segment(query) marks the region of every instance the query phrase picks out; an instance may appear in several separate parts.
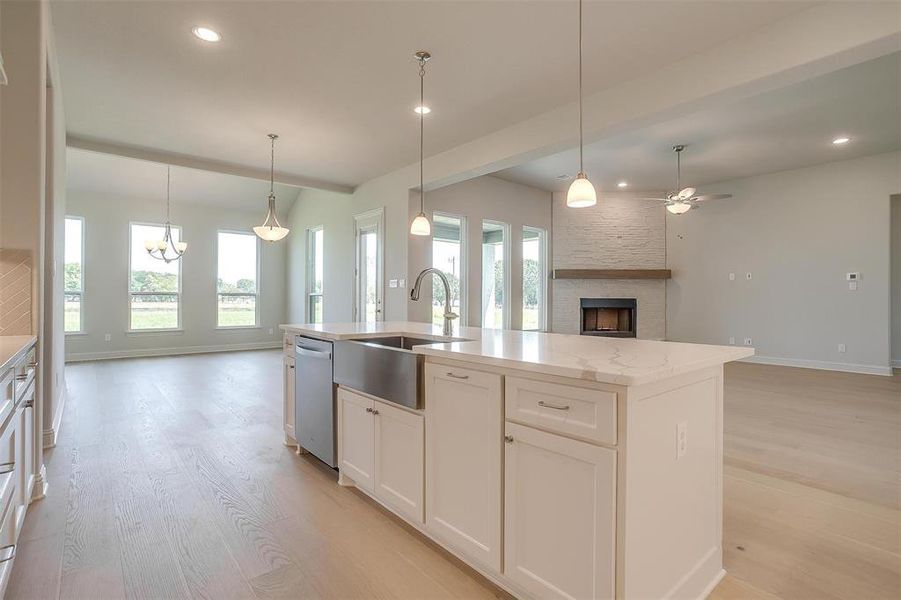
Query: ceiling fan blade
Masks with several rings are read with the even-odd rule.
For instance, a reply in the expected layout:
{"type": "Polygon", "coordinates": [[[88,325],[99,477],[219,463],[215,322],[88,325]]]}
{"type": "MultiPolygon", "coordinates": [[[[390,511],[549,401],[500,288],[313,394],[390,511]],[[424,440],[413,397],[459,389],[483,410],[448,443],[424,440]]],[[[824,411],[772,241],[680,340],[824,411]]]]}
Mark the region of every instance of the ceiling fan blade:
{"type": "Polygon", "coordinates": [[[691,202],[699,202],[713,200],[718,200],[730,198],[733,196],[730,194],[710,194],[708,195],[697,196],[691,199],[691,202]]]}
{"type": "Polygon", "coordinates": [[[696,193],[696,188],[692,187],[687,187],[679,191],[677,195],[680,200],[686,200],[692,197],[696,193]]]}
{"type": "Polygon", "coordinates": [[[633,198],[636,200],[651,200],[663,202],[670,202],[671,200],[667,198],[647,197],[642,197],[640,198],[633,198]]]}

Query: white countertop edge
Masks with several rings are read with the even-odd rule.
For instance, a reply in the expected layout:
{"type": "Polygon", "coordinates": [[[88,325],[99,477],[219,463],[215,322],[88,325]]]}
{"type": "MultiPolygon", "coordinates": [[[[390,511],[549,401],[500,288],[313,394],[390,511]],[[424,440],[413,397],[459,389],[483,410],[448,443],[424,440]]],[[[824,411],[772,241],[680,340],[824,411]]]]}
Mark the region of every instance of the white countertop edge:
{"type": "Polygon", "coordinates": [[[18,335],[16,336],[0,336],[0,377],[15,362],[21,358],[25,353],[37,340],[36,336],[32,335],[18,335]]]}
{"type": "Polygon", "coordinates": [[[594,382],[625,386],[635,386],[651,383],[679,375],[723,364],[755,355],[753,349],[737,348],[733,355],[714,357],[683,364],[676,367],[658,369],[643,375],[608,373],[544,363],[539,363],[514,359],[472,354],[448,349],[437,344],[429,346],[415,346],[413,352],[420,354],[464,362],[475,362],[482,364],[594,382]]]}

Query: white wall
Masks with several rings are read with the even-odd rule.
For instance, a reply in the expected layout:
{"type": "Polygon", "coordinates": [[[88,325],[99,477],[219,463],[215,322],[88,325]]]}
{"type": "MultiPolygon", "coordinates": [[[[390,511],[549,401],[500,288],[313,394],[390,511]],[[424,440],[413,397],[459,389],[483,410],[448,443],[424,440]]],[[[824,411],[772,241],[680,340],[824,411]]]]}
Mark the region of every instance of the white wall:
{"type": "Polygon", "coordinates": [[[709,203],[683,216],[667,216],[667,262],[674,275],[667,285],[668,338],[672,340],[726,344],[733,335],[740,344],[745,337],[752,338],[759,361],[868,372],[888,372],[890,319],[889,300],[889,197],[901,189],[901,152],[890,153],[726,182],[704,188],[705,193],[732,193],[734,198],[709,203]],[[862,273],[858,291],[850,291],[844,274],[855,271],[862,273]],[[847,345],[845,354],[837,351],[840,343],[847,345]],[[735,281],[729,281],[729,272],[735,272],[735,281]]]}
{"type": "Polygon", "coordinates": [[[85,218],[84,231],[85,249],[84,334],[66,336],[66,359],[85,359],[280,346],[281,333],[276,327],[285,321],[285,267],[286,245],[282,243],[261,243],[260,302],[260,329],[217,330],[216,259],[217,231],[221,229],[249,230],[260,221],[259,211],[212,210],[208,207],[177,203],[172,206],[172,223],[182,228],[182,237],[189,245],[182,263],[182,331],[173,333],[155,332],[128,333],[128,259],[129,221],[160,222],[164,219],[165,204],[158,198],[128,198],[67,190],[67,214],[85,218]],[[105,333],[111,333],[111,342],[104,342],[105,333]]]}
{"type": "MultiPolygon", "coordinates": [[[[555,269],[660,269],[665,267],[665,210],[660,202],[637,199],[634,193],[601,191],[595,207],[573,209],[566,206],[564,193],[554,193],[554,245],[553,264],[555,269]]],[[[578,334],[580,330],[580,297],[611,298],[635,298],[637,302],[637,337],[644,339],[664,339],[666,335],[665,284],[664,280],[554,280],[553,332],[578,334]]]]}
{"type": "MultiPolygon", "coordinates": [[[[521,329],[522,313],[522,227],[527,226],[545,229],[550,247],[552,232],[552,193],[487,175],[426,192],[425,211],[431,220],[434,211],[467,218],[467,270],[466,274],[467,322],[462,324],[476,327],[481,325],[482,220],[499,221],[510,225],[511,292],[508,301],[511,312],[511,328],[521,329]]],[[[408,288],[412,286],[418,273],[432,264],[432,238],[408,235],[408,267],[407,272],[408,288]]],[[[431,284],[423,287],[420,302],[409,301],[407,310],[409,321],[431,322],[431,284]]],[[[411,194],[408,218],[410,223],[420,209],[419,194],[411,194]]],[[[545,298],[551,299],[548,282],[545,298]]]]}
{"type": "Polygon", "coordinates": [[[891,344],[892,350],[892,363],[895,368],[901,368],[901,195],[894,195],[891,200],[891,283],[892,287],[891,298],[892,332],[891,344]]]}

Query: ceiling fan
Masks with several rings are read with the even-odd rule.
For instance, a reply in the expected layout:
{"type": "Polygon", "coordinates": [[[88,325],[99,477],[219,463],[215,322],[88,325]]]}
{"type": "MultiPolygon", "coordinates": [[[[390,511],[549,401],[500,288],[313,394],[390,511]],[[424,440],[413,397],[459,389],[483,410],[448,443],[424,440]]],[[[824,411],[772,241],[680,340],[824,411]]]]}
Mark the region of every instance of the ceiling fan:
{"type": "Polygon", "coordinates": [[[726,199],[733,196],[730,194],[725,194],[695,195],[697,189],[693,187],[681,188],[681,152],[685,149],[685,145],[675,145],[672,150],[676,153],[677,161],[677,180],[676,191],[670,193],[664,198],[641,198],[662,201],[669,212],[676,215],[683,214],[689,210],[697,207],[697,203],[712,200],[726,199]]]}

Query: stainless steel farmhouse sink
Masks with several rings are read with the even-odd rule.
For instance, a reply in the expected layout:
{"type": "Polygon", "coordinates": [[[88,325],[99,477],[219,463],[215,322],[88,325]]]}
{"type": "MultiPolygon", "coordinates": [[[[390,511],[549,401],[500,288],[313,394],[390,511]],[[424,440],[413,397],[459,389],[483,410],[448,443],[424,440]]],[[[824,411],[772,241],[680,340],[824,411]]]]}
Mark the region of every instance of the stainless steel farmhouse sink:
{"type": "Polygon", "coordinates": [[[414,409],[422,408],[424,355],[412,353],[413,346],[424,344],[434,344],[453,340],[433,340],[403,336],[388,336],[355,340],[342,340],[334,343],[334,379],[335,383],[414,409]]]}

